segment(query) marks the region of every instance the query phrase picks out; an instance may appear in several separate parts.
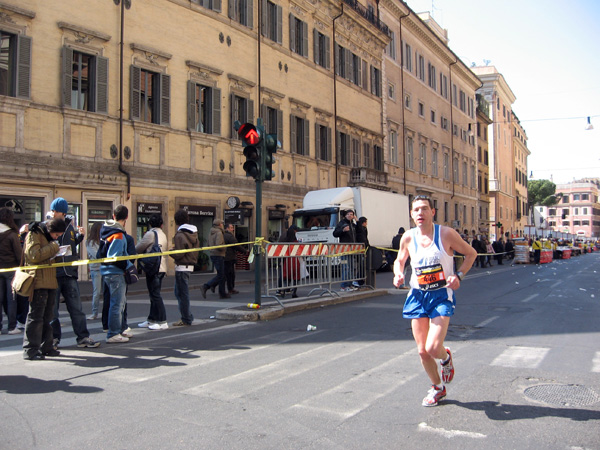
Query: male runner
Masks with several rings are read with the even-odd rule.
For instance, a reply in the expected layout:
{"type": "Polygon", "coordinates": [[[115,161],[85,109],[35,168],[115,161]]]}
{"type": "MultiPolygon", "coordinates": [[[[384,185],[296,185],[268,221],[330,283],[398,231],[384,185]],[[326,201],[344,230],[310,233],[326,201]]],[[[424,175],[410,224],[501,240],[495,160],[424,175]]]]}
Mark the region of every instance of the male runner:
{"type": "Polygon", "coordinates": [[[412,271],[410,290],[403,309],[403,317],[410,319],[421,362],[433,386],[423,400],[423,406],[436,406],[446,395],[446,388],[442,383],[449,384],[455,375],[451,351],[443,345],[451,316],[454,314],[455,300],[453,291],[459,288],[461,280],[471,267],[478,253],[451,228],[434,224],[433,220],[435,213],[431,199],[425,196],[419,195],[412,200],[411,216],[416,226],[402,236],[397,258],[394,264],[394,286],[399,288],[404,282],[404,265],[409,255],[411,259],[412,271]],[[454,274],[453,255],[455,251],[464,255],[464,261],[458,273],[454,274]],[[441,360],[441,378],[438,372],[436,359],[441,360]]]}

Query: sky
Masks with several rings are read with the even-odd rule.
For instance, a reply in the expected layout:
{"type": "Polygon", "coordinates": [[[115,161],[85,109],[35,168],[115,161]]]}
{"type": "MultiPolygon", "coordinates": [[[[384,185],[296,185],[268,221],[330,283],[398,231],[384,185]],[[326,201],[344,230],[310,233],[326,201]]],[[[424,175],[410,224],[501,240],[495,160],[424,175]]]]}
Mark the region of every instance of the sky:
{"type": "Polygon", "coordinates": [[[569,2],[553,0],[405,0],[414,12],[430,11],[437,22],[448,31],[449,47],[467,66],[492,64],[504,77],[516,97],[513,109],[525,130],[531,155],[528,160],[528,176],[533,173],[532,179],[550,179],[557,184],[566,183],[585,177],[600,177],[600,26],[600,0],[573,0],[569,2]],[[585,130],[588,115],[595,130],[585,130]]]}

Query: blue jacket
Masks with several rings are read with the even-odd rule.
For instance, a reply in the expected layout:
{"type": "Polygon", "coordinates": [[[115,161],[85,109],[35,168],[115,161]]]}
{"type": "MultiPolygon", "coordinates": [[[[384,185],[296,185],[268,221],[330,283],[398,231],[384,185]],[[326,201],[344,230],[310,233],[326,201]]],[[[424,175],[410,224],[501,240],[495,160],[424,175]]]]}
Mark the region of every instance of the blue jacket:
{"type": "MultiPolygon", "coordinates": [[[[107,257],[112,257],[127,256],[127,234],[121,225],[113,219],[105,222],[100,231],[100,238],[108,243],[107,257]]],[[[101,266],[100,271],[102,275],[120,274],[122,275],[127,266],[132,263],[129,261],[118,261],[114,263],[102,263],[101,266]]]]}

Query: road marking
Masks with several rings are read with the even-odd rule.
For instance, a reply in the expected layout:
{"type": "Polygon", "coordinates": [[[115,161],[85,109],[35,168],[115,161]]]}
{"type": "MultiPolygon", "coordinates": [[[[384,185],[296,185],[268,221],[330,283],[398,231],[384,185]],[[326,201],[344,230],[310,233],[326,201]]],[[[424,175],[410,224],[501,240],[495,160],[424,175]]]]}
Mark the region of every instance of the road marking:
{"type": "Polygon", "coordinates": [[[463,437],[467,437],[477,439],[486,438],[487,435],[479,433],[460,430],[448,430],[441,428],[435,428],[431,427],[424,422],[423,422],[418,425],[419,431],[425,431],[430,432],[441,435],[446,438],[463,437]]]}
{"type": "Polygon", "coordinates": [[[553,289],[564,283],[563,281],[557,281],[557,282],[551,285],[550,288],[553,289]]]}
{"type": "Polygon", "coordinates": [[[476,325],[474,326],[477,328],[482,328],[488,325],[495,320],[499,318],[499,316],[493,316],[483,321],[476,325]]]}
{"type": "Polygon", "coordinates": [[[549,351],[549,348],[531,347],[521,347],[511,346],[503,352],[491,362],[491,365],[497,366],[521,368],[537,368],[549,351]]]}
{"type": "Polygon", "coordinates": [[[594,357],[593,359],[592,372],[595,372],[600,373],[600,351],[596,352],[594,357]]]}
{"type": "Polygon", "coordinates": [[[534,294],[533,294],[526,298],[521,301],[524,303],[528,302],[539,295],[538,293],[534,294]]]}
{"type": "Polygon", "coordinates": [[[380,398],[385,396],[421,374],[417,373],[403,377],[397,373],[397,368],[401,366],[400,361],[408,357],[413,358],[416,354],[416,350],[412,349],[347,380],[332,388],[311,397],[290,407],[289,410],[300,409],[334,416],[342,420],[353,417],[371,405],[380,398]]]}
{"type": "Polygon", "coordinates": [[[286,358],[279,359],[271,363],[262,365],[242,372],[184,390],[182,393],[192,395],[204,396],[226,400],[230,400],[238,398],[271,385],[282,382],[289,378],[297,376],[303,373],[315,370],[324,365],[375,345],[380,345],[381,341],[369,342],[364,340],[364,336],[355,336],[349,339],[319,346],[286,358]],[[348,345],[353,342],[353,346],[348,345]]]}

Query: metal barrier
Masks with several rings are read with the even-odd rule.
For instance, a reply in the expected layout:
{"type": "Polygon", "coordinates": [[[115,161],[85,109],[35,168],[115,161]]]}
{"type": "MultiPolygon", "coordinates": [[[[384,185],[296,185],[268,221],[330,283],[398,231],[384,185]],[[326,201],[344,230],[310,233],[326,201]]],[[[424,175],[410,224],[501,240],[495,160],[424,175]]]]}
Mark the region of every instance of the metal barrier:
{"type": "Polygon", "coordinates": [[[265,271],[266,275],[265,284],[266,296],[276,298],[279,302],[279,297],[283,298],[288,294],[296,297],[296,289],[304,287],[312,287],[308,297],[317,291],[321,295],[327,294],[334,295],[340,295],[333,290],[333,283],[350,283],[364,280],[366,276],[366,265],[364,244],[326,244],[276,243],[266,245],[265,271]]]}

